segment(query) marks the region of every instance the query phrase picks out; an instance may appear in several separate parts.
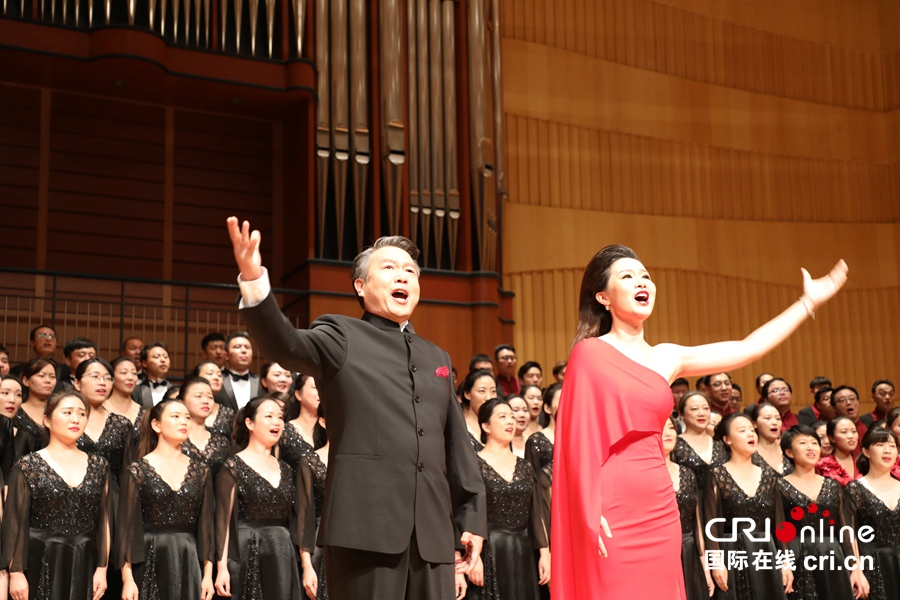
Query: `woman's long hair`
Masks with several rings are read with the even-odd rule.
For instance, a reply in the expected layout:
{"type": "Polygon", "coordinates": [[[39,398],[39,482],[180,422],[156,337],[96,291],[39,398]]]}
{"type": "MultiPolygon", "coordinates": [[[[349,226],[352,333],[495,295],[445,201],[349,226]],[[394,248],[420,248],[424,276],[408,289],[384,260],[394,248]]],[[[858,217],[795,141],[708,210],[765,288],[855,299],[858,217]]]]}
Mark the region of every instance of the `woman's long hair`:
{"type": "Polygon", "coordinates": [[[136,458],[139,459],[145,456],[157,448],[159,438],[159,434],[153,429],[151,424],[153,420],[161,421],[167,405],[180,401],[165,399],[144,412],[141,425],[141,437],[136,458]]]}
{"type": "Polygon", "coordinates": [[[596,299],[597,294],[606,289],[609,281],[611,266],[617,261],[623,258],[628,258],[639,260],[635,252],[627,246],[617,244],[604,247],[591,259],[585,270],[579,295],[579,321],[573,346],[584,339],[601,336],[609,332],[612,326],[612,315],[596,299]]]}

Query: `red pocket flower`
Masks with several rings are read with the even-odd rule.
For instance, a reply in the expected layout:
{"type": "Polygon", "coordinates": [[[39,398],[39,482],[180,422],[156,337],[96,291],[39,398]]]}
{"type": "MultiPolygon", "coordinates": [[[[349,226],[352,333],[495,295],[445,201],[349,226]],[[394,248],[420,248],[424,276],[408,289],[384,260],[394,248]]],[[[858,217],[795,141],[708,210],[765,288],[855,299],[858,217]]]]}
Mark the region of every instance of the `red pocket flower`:
{"type": "Polygon", "coordinates": [[[448,366],[440,366],[435,371],[435,375],[442,378],[449,379],[450,372],[448,366]]]}

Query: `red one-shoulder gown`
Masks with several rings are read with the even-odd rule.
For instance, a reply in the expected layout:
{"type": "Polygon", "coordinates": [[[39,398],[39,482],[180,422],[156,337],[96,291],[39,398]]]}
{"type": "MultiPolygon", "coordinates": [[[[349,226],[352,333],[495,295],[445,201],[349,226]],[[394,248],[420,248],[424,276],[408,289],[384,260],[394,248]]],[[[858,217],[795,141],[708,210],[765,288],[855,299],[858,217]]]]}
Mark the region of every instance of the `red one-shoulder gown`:
{"type": "Polygon", "coordinates": [[[558,410],[552,488],[552,600],[685,600],[681,558],[681,531],[676,497],[663,455],[661,433],[673,406],[671,390],[661,375],[631,360],[602,339],[594,338],[578,342],[571,354],[558,410]],[[598,553],[601,514],[607,520],[613,537],[604,539],[609,557],[601,558],[598,553]]]}

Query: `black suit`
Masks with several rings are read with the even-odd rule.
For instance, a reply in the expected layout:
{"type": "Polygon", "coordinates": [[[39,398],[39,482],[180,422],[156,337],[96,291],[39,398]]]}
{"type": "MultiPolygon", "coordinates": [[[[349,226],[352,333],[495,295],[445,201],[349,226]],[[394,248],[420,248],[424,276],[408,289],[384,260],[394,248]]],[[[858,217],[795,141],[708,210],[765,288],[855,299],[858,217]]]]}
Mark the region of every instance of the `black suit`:
{"type": "MultiPolygon", "coordinates": [[[[216,402],[223,406],[227,406],[236,412],[239,410],[234,392],[233,383],[230,375],[226,373],[223,377],[222,389],[215,395],[216,402]]],[[[250,399],[254,398],[260,395],[260,376],[256,374],[250,374],[249,380],[250,386],[250,399]]]]}
{"type": "MultiPolygon", "coordinates": [[[[330,445],[324,508],[316,544],[325,546],[329,592],[335,598],[333,586],[372,598],[387,598],[379,576],[369,580],[377,589],[342,585],[351,578],[365,579],[365,571],[391,562],[386,555],[416,553],[427,563],[449,567],[449,589],[428,597],[452,598],[452,563],[460,531],[487,537],[485,489],[460,406],[451,385],[449,355],[438,346],[416,335],[410,325],[402,332],[398,324],[366,312],[362,319],[328,314],[314,321],[308,330],[295,330],[284,316],[270,293],[261,304],[241,311],[246,324],[266,356],[287,369],[313,376],[326,407],[330,445]],[[328,560],[341,553],[343,561],[328,560]]],[[[409,578],[417,577],[410,557],[409,578]]],[[[397,566],[406,581],[405,563],[397,566]]]]}
{"type": "MultiPolygon", "coordinates": [[[[152,408],[154,405],[152,395],[152,386],[146,380],[137,384],[132,392],[132,399],[144,408],[152,408]]],[[[167,395],[170,390],[179,388],[179,386],[173,383],[167,381],[166,390],[167,395]]]]}
{"type": "Polygon", "coordinates": [[[871,428],[873,423],[883,418],[873,412],[861,416],[860,419],[868,428],[871,428]]]}
{"type": "Polygon", "coordinates": [[[818,420],[816,416],[812,406],[807,406],[798,411],[797,417],[800,424],[811,427],[818,420]]]}

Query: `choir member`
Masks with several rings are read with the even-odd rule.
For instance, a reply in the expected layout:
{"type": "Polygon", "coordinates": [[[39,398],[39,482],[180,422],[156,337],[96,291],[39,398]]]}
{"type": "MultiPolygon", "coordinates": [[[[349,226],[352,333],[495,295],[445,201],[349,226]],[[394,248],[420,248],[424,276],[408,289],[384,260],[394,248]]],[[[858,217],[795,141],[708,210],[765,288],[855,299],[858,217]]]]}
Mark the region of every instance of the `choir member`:
{"type": "Polygon", "coordinates": [[[182,383],[179,394],[179,399],[188,410],[190,421],[189,435],[182,445],[182,450],[184,454],[204,464],[209,467],[214,477],[218,475],[219,470],[230,452],[231,441],[221,434],[211,433],[206,427],[207,420],[212,408],[215,404],[214,396],[209,382],[201,377],[192,377],[187,379],[182,383]]]}
{"type": "Polygon", "coordinates": [[[14,450],[16,460],[46,446],[47,442],[47,435],[42,425],[46,404],[56,385],[56,365],[48,359],[38,358],[32,360],[25,364],[22,370],[22,382],[28,392],[27,398],[21,405],[13,420],[13,424],[16,429],[14,440],[14,450]]]}
{"type": "Polygon", "coordinates": [[[487,400],[498,397],[500,390],[498,380],[492,372],[485,369],[478,369],[469,372],[461,387],[462,405],[470,440],[475,451],[479,452],[483,447],[480,441],[481,434],[478,422],[478,412],[480,408],[487,400]]]}
{"type": "MultiPolygon", "coordinates": [[[[122,416],[132,423],[134,428],[132,439],[133,446],[136,447],[140,440],[142,407],[130,397],[141,380],[137,362],[127,356],[120,356],[111,363],[113,380],[111,393],[103,406],[110,412],[122,416]]],[[[132,341],[138,339],[132,337],[132,341]]]]}
{"type": "Polygon", "coordinates": [[[755,405],[750,413],[750,417],[756,428],[758,440],[756,452],[753,457],[754,463],[760,466],[768,466],[775,470],[779,475],[785,475],[793,469],[793,465],[783,453],[781,444],[782,430],[781,412],[766,400],[755,405]]]}
{"type": "MultiPolygon", "coordinates": [[[[212,407],[209,415],[206,420],[206,428],[212,433],[220,434],[230,439],[233,432],[233,424],[235,411],[216,402],[212,407]]],[[[218,365],[213,360],[207,360],[197,365],[192,373],[192,377],[202,377],[209,382],[214,398],[221,391],[223,384],[223,374],[218,365]]]]}
{"type": "Polygon", "coordinates": [[[135,389],[132,395],[133,399],[144,408],[148,408],[162,401],[172,389],[178,390],[178,386],[165,379],[171,365],[167,347],[163,342],[154,342],[142,348],[140,358],[141,365],[145,378],[135,389]]]}
{"type": "Polygon", "coordinates": [[[218,366],[220,370],[225,369],[227,365],[226,338],[221,332],[213,332],[206,335],[201,341],[201,354],[204,358],[204,360],[212,362],[218,366]]]}
{"type": "Polygon", "coordinates": [[[511,394],[505,398],[513,413],[513,417],[516,424],[515,434],[512,441],[512,450],[515,455],[520,458],[524,458],[525,454],[526,438],[526,431],[530,420],[528,406],[524,399],[518,394],[511,394]]]}
{"type": "Polygon", "coordinates": [[[820,442],[821,453],[821,457],[830,456],[833,452],[833,447],[830,439],[827,434],[827,426],[829,424],[825,421],[817,421],[813,423],[812,427],[815,431],[820,442]]]}
{"type": "Polygon", "coordinates": [[[296,471],[300,460],[316,449],[315,431],[318,420],[318,410],[320,406],[320,399],[314,378],[300,373],[296,381],[296,388],[293,395],[299,407],[298,416],[285,424],[284,431],[278,445],[279,457],[286,462],[296,471]]]}
{"type": "Polygon", "coordinates": [[[13,442],[16,430],[13,421],[22,404],[23,387],[19,379],[14,376],[6,374],[0,376],[0,413],[6,419],[0,419],[0,473],[3,479],[7,479],[15,461],[15,451],[13,442]]]}
{"type": "Polygon", "coordinates": [[[553,467],[553,445],[555,441],[556,419],[562,385],[554,382],[544,393],[543,398],[544,413],[548,415],[549,423],[544,429],[531,435],[526,442],[525,459],[531,464],[536,476],[541,494],[542,516],[546,530],[550,532],[550,509],[553,467]]]}
{"type": "Polygon", "coordinates": [[[253,349],[247,332],[237,331],[228,335],[226,342],[227,368],[222,371],[224,377],[222,390],[217,394],[216,401],[236,411],[243,407],[253,398],[260,394],[260,377],[250,371],[253,358],[253,349]]]}
{"type": "Polygon", "coordinates": [[[691,469],[694,473],[698,486],[701,491],[706,488],[707,474],[711,468],[722,464],[728,459],[727,450],[722,442],[714,439],[708,435],[707,429],[711,416],[709,402],[705,395],[697,391],[691,391],[682,395],[677,406],[678,413],[685,423],[685,431],[679,436],[671,455],[671,460],[677,464],[691,469]]]}
{"type": "Polygon", "coordinates": [[[281,367],[278,363],[271,362],[263,365],[260,372],[260,387],[268,393],[277,392],[287,394],[290,390],[293,383],[291,372],[281,367]]]}
{"type": "Polygon", "coordinates": [[[529,419],[527,425],[524,435],[526,439],[543,428],[542,417],[545,414],[543,408],[543,396],[541,388],[538,385],[526,384],[522,388],[521,396],[525,401],[527,406],[529,419]]]}
{"type": "Polygon", "coordinates": [[[826,431],[833,448],[832,455],[821,458],[816,467],[816,473],[834,479],[844,487],[852,480],[859,479],[862,475],[858,469],[855,454],[859,446],[859,437],[856,425],[850,417],[844,416],[839,416],[828,422],[826,431]]]}
{"type": "MultiPolygon", "coordinates": [[[[317,412],[318,419],[316,432],[317,442],[321,441],[321,447],[314,451],[308,452],[303,458],[308,466],[311,477],[309,483],[311,487],[307,491],[307,495],[312,497],[315,510],[315,524],[318,531],[325,499],[325,482],[329,453],[329,443],[325,431],[326,423],[320,406],[317,412]]],[[[304,589],[311,600],[329,600],[325,576],[324,553],[321,547],[316,546],[312,553],[305,550],[301,552],[302,582],[304,589]]]]}

